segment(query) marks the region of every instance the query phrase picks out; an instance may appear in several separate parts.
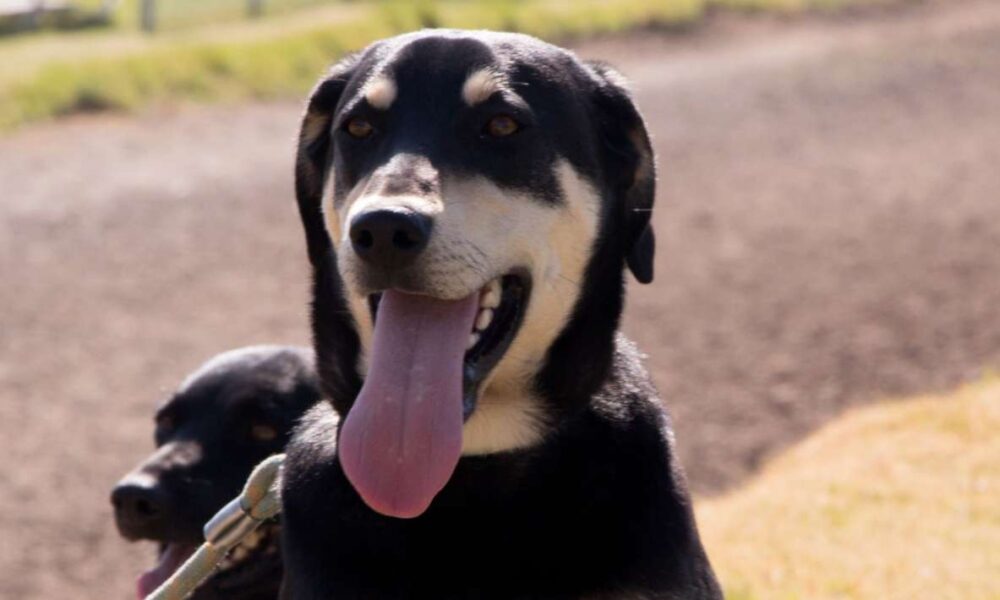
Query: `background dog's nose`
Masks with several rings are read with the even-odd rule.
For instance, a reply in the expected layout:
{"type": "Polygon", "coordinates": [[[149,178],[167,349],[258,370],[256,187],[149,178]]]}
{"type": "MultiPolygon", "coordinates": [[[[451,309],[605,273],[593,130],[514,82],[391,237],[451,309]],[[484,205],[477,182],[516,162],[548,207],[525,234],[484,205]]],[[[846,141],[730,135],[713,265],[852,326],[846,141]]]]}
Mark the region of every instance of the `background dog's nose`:
{"type": "Polygon", "coordinates": [[[134,480],[124,480],[113,489],[111,495],[111,500],[115,513],[116,521],[123,535],[133,538],[155,535],[157,527],[163,522],[166,511],[166,500],[162,491],[157,486],[134,480]]]}
{"type": "Polygon", "coordinates": [[[416,256],[427,246],[432,222],[428,217],[416,213],[386,210],[375,210],[358,215],[353,221],[350,230],[350,235],[354,251],[364,260],[374,265],[385,267],[397,267],[405,264],[416,256]]]}

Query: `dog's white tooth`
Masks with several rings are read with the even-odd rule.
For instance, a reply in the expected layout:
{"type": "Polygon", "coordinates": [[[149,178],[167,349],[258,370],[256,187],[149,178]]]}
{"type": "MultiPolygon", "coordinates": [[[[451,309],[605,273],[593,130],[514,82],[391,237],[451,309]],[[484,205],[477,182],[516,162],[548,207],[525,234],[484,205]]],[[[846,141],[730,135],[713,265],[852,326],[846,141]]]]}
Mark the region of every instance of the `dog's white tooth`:
{"type": "Polygon", "coordinates": [[[483,331],[487,329],[493,318],[495,312],[490,308],[485,308],[479,311],[475,324],[475,329],[483,331]]]}
{"type": "Polygon", "coordinates": [[[479,336],[480,337],[478,333],[471,333],[470,336],[467,346],[467,349],[471,349],[479,340],[479,336]]]}
{"type": "Polygon", "coordinates": [[[501,286],[499,280],[495,279],[489,283],[480,300],[480,306],[486,308],[495,308],[499,306],[501,297],[501,286]]]}

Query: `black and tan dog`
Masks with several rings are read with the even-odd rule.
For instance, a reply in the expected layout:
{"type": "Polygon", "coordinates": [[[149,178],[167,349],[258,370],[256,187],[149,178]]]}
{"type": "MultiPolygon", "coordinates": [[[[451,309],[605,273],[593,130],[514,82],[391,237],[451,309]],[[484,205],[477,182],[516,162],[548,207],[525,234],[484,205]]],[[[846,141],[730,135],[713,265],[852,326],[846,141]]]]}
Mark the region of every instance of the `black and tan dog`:
{"type": "MultiPolygon", "coordinates": [[[[263,459],[284,449],[296,421],[320,399],[311,350],[287,347],[259,346],[234,350],[214,357],[191,375],[156,413],[156,452],[118,483],[111,496],[119,532],[126,538],[158,541],[161,545],[157,565],[138,578],[137,597],[144,598],[170,576],[203,541],[202,528],[213,515],[240,492],[253,467],[263,459]]],[[[229,554],[218,572],[197,590],[192,599],[273,600],[278,595],[282,574],[276,523],[265,524],[229,554]]]]}
{"type": "Polygon", "coordinates": [[[654,246],[650,219],[654,196],[654,157],[644,124],[619,75],[606,65],[582,62],[565,50],[519,34],[430,30],[381,41],[337,64],[313,92],[301,130],[296,185],[314,278],[313,323],[321,385],[333,403],[310,412],[289,448],[283,491],[286,570],[284,597],[299,600],[381,598],[721,598],[698,535],[667,417],[632,344],[618,334],[626,265],[641,283],[652,279],[654,246]]]}

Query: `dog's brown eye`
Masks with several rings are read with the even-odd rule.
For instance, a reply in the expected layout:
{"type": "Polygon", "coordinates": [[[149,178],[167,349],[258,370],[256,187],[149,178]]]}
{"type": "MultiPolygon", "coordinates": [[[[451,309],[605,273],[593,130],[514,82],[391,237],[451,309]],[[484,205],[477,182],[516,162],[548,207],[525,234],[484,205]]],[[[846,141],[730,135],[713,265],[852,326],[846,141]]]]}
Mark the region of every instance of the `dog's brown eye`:
{"type": "Polygon", "coordinates": [[[353,137],[359,139],[363,139],[368,137],[372,134],[374,129],[370,122],[363,118],[359,117],[356,117],[349,120],[345,128],[348,133],[353,137]]]}
{"type": "Polygon", "coordinates": [[[264,424],[254,424],[251,428],[251,435],[254,440],[265,442],[274,440],[278,434],[277,430],[272,426],[264,424]]]}
{"type": "Polygon", "coordinates": [[[494,117],[487,123],[486,130],[489,135],[495,137],[507,137],[517,132],[520,128],[518,122],[513,118],[507,115],[499,115],[494,117]]]}

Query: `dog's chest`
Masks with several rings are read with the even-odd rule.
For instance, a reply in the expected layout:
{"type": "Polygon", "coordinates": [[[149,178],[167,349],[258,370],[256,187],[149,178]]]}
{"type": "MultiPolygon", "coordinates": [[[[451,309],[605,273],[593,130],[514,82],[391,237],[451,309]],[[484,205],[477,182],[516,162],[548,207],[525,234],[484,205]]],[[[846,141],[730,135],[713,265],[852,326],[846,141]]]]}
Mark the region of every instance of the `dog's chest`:
{"type": "MultiPolygon", "coordinates": [[[[313,580],[322,564],[322,579],[343,592],[354,590],[362,597],[407,598],[561,598],[606,597],[606,590],[627,587],[633,581],[654,578],[659,566],[670,560],[661,544],[667,540],[672,510],[662,492],[669,469],[654,458],[641,464],[626,458],[637,449],[596,444],[576,444],[569,442],[540,451],[462,460],[452,479],[425,514],[410,520],[388,518],[375,514],[360,500],[335,461],[314,465],[314,472],[286,496],[286,518],[296,551],[308,553],[308,560],[289,560],[298,569],[305,561],[317,566],[303,566],[295,578],[313,580]],[[323,514],[322,521],[305,521],[304,516],[323,514]]],[[[656,443],[654,436],[635,435],[635,443],[656,443]]]]}

